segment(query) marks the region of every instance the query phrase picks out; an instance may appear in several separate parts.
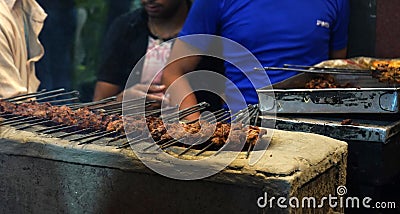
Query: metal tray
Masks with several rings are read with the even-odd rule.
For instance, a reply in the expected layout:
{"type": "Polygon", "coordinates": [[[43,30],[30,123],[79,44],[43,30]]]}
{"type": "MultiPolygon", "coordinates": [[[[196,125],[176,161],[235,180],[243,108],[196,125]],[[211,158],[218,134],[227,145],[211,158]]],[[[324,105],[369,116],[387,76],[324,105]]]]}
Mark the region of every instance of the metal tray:
{"type": "Polygon", "coordinates": [[[257,90],[259,98],[259,104],[261,112],[266,113],[275,113],[296,114],[318,114],[325,113],[329,114],[352,113],[399,113],[399,96],[400,88],[395,86],[378,82],[378,80],[368,76],[362,76],[340,75],[335,76],[336,82],[349,82],[357,87],[351,88],[317,89],[303,89],[306,82],[316,75],[303,73],[276,84],[272,87],[257,90]]]}

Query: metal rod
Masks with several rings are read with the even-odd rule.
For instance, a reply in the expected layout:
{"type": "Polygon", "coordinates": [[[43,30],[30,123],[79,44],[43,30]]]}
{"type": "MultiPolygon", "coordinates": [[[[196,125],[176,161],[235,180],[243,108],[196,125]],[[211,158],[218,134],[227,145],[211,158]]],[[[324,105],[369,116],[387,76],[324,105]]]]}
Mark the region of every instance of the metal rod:
{"type": "Polygon", "coordinates": [[[171,143],[174,144],[178,141],[174,139],[162,139],[164,140],[160,140],[143,149],[142,151],[145,151],[157,145],[162,143],[162,142],[167,141],[161,145],[160,146],[160,148],[165,148],[167,147],[162,147],[165,146],[169,147],[167,146],[171,143]]]}
{"type": "Polygon", "coordinates": [[[23,124],[19,122],[25,122],[31,120],[35,120],[39,118],[33,117],[22,117],[24,118],[19,118],[15,120],[11,120],[1,123],[0,122],[0,126],[5,125],[13,125],[17,123],[21,124],[23,124]]]}
{"type": "MultiPolygon", "coordinates": [[[[248,107],[244,109],[243,109],[232,115],[220,121],[221,122],[227,122],[228,120],[232,120],[231,119],[240,115],[244,113],[242,112],[248,111],[248,107]]],[[[233,121],[235,121],[234,119],[233,121]]]]}
{"type": "MultiPolygon", "coordinates": [[[[4,113],[0,113],[0,116],[4,118],[5,117],[19,117],[20,115],[15,114],[11,113],[7,113],[3,112],[4,113]]],[[[6,118],[4,119],[9,119],[7,118],[6,118]]]]}
{"type": "Polygon", "coordinates": [[[230,116],[230,112],[226,111],[224,112],[222,112],[224,113],[216,117],[216,121],[220,122],[224,120],[225,119],[230,116]]]}
{"type": "Polygon", "coordinates": [[[179,108],[176,106],[174,107],[167,107],[167,108],[162,110],[160,109],[153,110],[142,112],[137,112],[128,114],[124,114],[124,116],[135,116],[141,114],[145,114],[146,118],[147,116],[151,116],[157,114],[161,114],[161,111],[169,111],[179,108]]]}
{"type": "MultiPolygon", "coordinates": [[[[117,108],[120,107],[118,108],[122,107],[122,104],[136,103],[137,102],[142,101],[145,99],[143,98],[139,98],[137,99],[127,100],[123,101],[119,101],[111,102],[96,106],[97,107],[91,108],[93,109],[101,109],[112,106],[117,106],[111,109],[117,108]]],[[[137,104],[139,105],[142,103],[137,104]]]]}
{"type": "Polygon", "coordinates": [[[49,91],[42,92],[38,93],[34,93],[24,96],[19,96],[21,97],[7,99],[7,101],[12,102],[16,102],[22,100],[24,100],[30,98],[41,96],[49,94],[57,93],[65,91],[66,90],[62,88],[60,89],[49,91]]]}
{"type": "Polygon", "coordinates": [[[204,148],[202,150],[195,154],[195,156],[198,156],[203,153],[214,144],[212,142],[204,148]]]}
{"type": "Polygon", "coordinates": [[[246,124],[251,122],[251,118],[253,118],[256,114],[258,109],[252,108],[250,111],[249,116],[245,118],[243,118],[242,123],[246,124]]]}
{"type": "MultiPolygon", "coordinates": [[[[213,116],[215,116],[215,120],[218,121],[219,121],[228,116],[229,116],[229,112],[225,111],[225,109],[220,109],[224,111],[220,112],[218,112],[218,113],[213,116]]],[[[210,119],[211,121],[212,117],[210,117],[206,119],[207,122],[211,122],[210,119]]]]}
{"type": "Polygon", "coordinates": [[[246,109],[244,109],[244,111],[237,115],[236,116],[235,120],[234,118],[232,122],[241,122],[245,119],[249,117],[248,116],[251,114],[251,106],[252,106],[250,103],[246,109]],[[247,112],[247,114],[244,113],[247,112]]]}
{"type": "Polygon", "coordinates": [[[37,92],[25,94],[17,95],[12,97],[0,99],[3,101],[8,101],[19,98],[29,96],[40,94],[46,91],[46,89],[42,89],[42,90],[37,92]]]}
{"type": "Polygon", "coordinates": [[[93,129],[90,128],[84,128],[86,129],[82,129],[67,133],[63,134],[57,137],[59,138],[63,138],[73,135],[77,134],[91,130],[93,129]]]}
{"type": "Polygon", "coordinates": [[[57,94],[44,97],[38,98],[35,100],[38,102],[44,100],[46,100],[52,98],[63,96],[68,95],[72,95],[70,94],[77,96],[79,95],[79,92],[76,90],[73,91],[62,93],[57,94]]]}
{"type": "Polygon", "coordinates": [[[116,96],[111,96],[113,97],[110,97],[97,101],[90,102],[86,103],[74,104],[70,104],[66,105],[69,106],[71,108],[75,109],[84,107],[88,107],[97,105],[110,102],[111,101],[112,101],[116,100],[116,96]]]}
{"type": "MultiPolygon", "coordinates": [[[[77,97],[73,97],[71,98],[58,100],[46,101],[49,103],[57,103],[68,102],[75,101],[79,101],[79,98],[77,97]]],[[[65,104],[61,104],[59,105],[63,105],[65,104]]]]}
{"type": "Polygon", "coordinates": [[[126,135],[125,134],[121,134],[107,141],[107,145],[112,142],[119,140],[126,137],[126,135]]]}
{"type": "Polygon", "coordinates": [[[145,111],[145,116],[151,116],[157,114],[161,114],[161,109],[157,109],[155,110],[145,111]]]}
{"type": "Polygon", "coordinates": [[[71,141],[78,141],[92,137],[93,137],[107,133],[111,132],[109,131],[102,131],[98,130],[90,134],[83,136],[72,139],[69,140],[71,141]]]}
{"type": "Polygon", "coordinates": [[[198,112],[204,109],[205,108],[201,108],[197,109],[193,109],[192,111],[185,112],[187,113],[181,114],[179,116],[179,120],[180,120],[186,117],[187,116],[188,116],[196,112],[198,112]]]}
{"type": "Polygon", "coordinates": [[[149,146],[144,148],[142,151],[146,151],[151,148],[157,145],[158,144],[154,143],[149,146]]]}
{"type": "Polygon", "coordinates": [[[44,134],[48,134],[60,131],[67,130],[69,129],[79,127],[76,125],[65,126],[63,123],[63,126],[58,128],[48,130],[44,131],[41,132],[44,134]]]}
{"type": "Polygon", "coordinates": [[[197,145],[197,143],[201,142],[201,139],[200,139],[194,143],[187,148],[182,152],[179,154],[177,155],[180,156],[187,153],[187,152],[195,146],[197,145]]]}
{"type": "Polygon", "coordinates": [[[254,124],[252,125],[257,126],[258,125],[258,121],[260,113],[260,111],[261,110],[257,109],[257,113],[254,120],[254,124]]]}
{"type": "Polygon", "coordinates": [[[169,115],[167,115],[162,119],[168,121],[176,117],[177,116],[179,116],[180,119],[182,116],[183,115],[187,116],[193,113],[199,111],[208,107],[209,105],[208,103],[204,102],[203,102],[196,105],[192,106],[180,111],[173,113],[169,115]],[[189,113],[190,111],[190,114],[187,113],[189,113]],[[187,115],[185,114],[189,114],[187,115]]]}
{"type": "Polygon", "coordinates": [[[248,159],[250,155],[252,147],[252,145],[253,144],[249,143],[248,150],[247,149],[246,159],[248,159]]]}
{"type": "Polygon", "coordinates": [[[64,124],[59,124],[61,125],[52,126],[54,127],[49,127],[37,130],[36,132],[44,132],[49,130],[58,129],[58,128],[68,126],[64,124]]]}
{"type": "MultiPolygon", "coordinates": [[[[110,143],[123,138],[136,133],[139,131],[132,131],[132,132],[121,134],[117,136],[112,139],[108,140],[107,143],[110,143]]],[[[137,136],[133,139],[135,139],[136,137],[140,137],[141,135],[137,136]]]]}
{"type": "Polygon", "coordinates": [[[113,131],[106,133],[88,140],[80,142],[79,144],[78,142],[78,145],[87,144],[102,138],[105,137],[109,136],[110,135],[115,134],[119,131],[113,131]]]}
{"type": "Polygon", "coordinates": [[[179,143],[179,141],[175,139],[170,139],[168,140],[164,143],[161,145],[160,146],[161,149],[167,148],[171,146],[177,144],[175,143],[179,143]]]}
{"type": "MultiPolygon", "coordinates": [[[[135,110],[137,110],[141,109],[141,106],[130,106],[124,109],[125,112],[135,110]]],[[[122,108],[118,108],[120,109],[115,109],[111,111],[107,111],[108,114],[113,114],[120,113],[122,112],[122,108]]],[[[150,106],[152,104],[147,104],[143,107],[145,108],[150,106]]],[[[139,112],[135,112],[133,113],[137,113],[139,112]]]]}
{"type": "Polygon", "coordinates": [[[161,118],[164,120],[170,120],[168,119],[173,118],[179,115],[180,114],[184,113],[188,111],[191,111],[193,109],[199,108],[198,107],[199,104],[196,105],[192,106],[182,110],[175,112],[165,115],[161,115],[161,118]]]}
{"type": "Polygon", "coordinates": [[[367,72],[363,70],[353,70],[351,71],[339,69],[327,69],[319,68],[317,71],[316,69],[312,70],[296,68],[275,67],[274,67],[266,67],[262,68],[254,68],[255,71],[277,70],[288,71],[293,71],[309,73],[326,74],[330,74],[357,75],[362,75],[369,76],[371,75],[371,71],[367,70],[369,71],[367,72]]]}
{"type": "Polygon", "coordinates": [[[9,118],[5,118],[3,121],[3,123],[9,122],[21,119],[26,118],[26,116],[22,116],[14,115],[14,117],[9,118]]]}
{"type": "Polygon", "coordinates": [[[372,70],[357,69],[345,68],[326,67],[309,66],[305,65],[300,65],[288,64],[284,64],[283,67],[288,68],[288,67],[301,68],[305,68],[309,69],[311,68],[315,69],[332,70],[338,70],[348,72],[360,71],[365,72],[371,72],[372,70]]]}
{"type": "MultiPolygon", "coordinates": [[[[116,148],[118,149],[125,148],[130,146],[134,144],[136,144],[140,142],[142,142],[146,140],[150,139],[150,137],[145,137],[147,138],[143,138],[135,140],[132,142],[128,142],[121,145],[116,148]]],[[[153,143],[152,145],[154,145],[153,143]]]]}
{"type": "MultiPolygon", "coordinates": [[[[16,128],[18,130],[22,130],[27,128],[32,127],[36,125],[39,125],[44,124],[52,121],[46,120],[39,122],[35,122],[31,124],[29,124],[25,126],[16,128]]],[[[38,119],[38,121],[42,120],[44,119],[38,119]]]]}

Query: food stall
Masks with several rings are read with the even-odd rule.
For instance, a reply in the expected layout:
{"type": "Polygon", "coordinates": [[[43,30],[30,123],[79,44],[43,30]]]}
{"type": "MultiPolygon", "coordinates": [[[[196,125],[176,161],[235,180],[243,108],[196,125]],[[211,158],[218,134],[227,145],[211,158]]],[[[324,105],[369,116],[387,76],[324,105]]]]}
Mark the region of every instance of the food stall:
{"type": "MultiPolygon", "coordinates": [[[[236,128],[236,137],[246,136],[254,130],[262,134],[254,141],[248,141],[243,150],[219,152],[222,143],[220,135],[203,145],[190,146],[166,139],[155,144],[149,143],[142,134],[136,141],[127,142],[126,136],[131,134],[123,131],[119,108],[121,103],[116,102],[63,105],[52,99],[59,95],[66,101],[65,92],[48,91],[35,94],[36,101],[17,103],[31,95],[1,101],[2,121],[0,128],[0,190],[1,194],[0,205],[2,213],[76,213],[120,213],[129,212],[140,213],[159,212],[176,213],[189,212],[193,213],[218,212],[241,213],[245,212],[258,213],[266,212],[287,213],[304,212],[320,204],[301,205],[302,198],[314,197],[318,200],[329,195],[338,196],[337,188],[346,185],[347,143],[327,137],[309,133],[282,131],[253,126],[249,129],[236,128]],[[165,160],[163,154],[186,161],[199,161],[209,158],[214,158],[204,164],[189,162],[190,170],[208,172],[228,160],[227,165],[211,176],[206,176],[202,179],[176,179],[157,173],[149,168],[147,164],[154,164],[176,172],[180,175],[191,174],[179,165],[165,160]],[[272,198],[298,199],[300,204],[292,207],[282,208],[275,203],[268,201],[272,198]],[[265,150],[249,149],[255,143],[266,142],[269,148],[265,150]],[[140,151],[134,151],[132,145],[144,144],[140,151]],[[249,161],[255,156],[260,158],[254,162],[249,161]],[[42,97],[51,97],[50,102],[42,97]]],[[[166,136],[157,132],[160,119],[155,112],[146,112],[145,123],[154,128],[152,133],[154,138],[166,136]]],[[[322,212],[334,211],[343,212],[344,207],[334,207],[324,206],[318,209],[322,212]]],[[[180,115],[200,109],[205,104],[200,104],[193,108],[180,111],[180,115]]],[[[132,126],[140,130],[146,126],[136,119],[132,126]]],[[[172,123],[173,127],[181,126],[194,128],[190,123],[172,123]]],[[[222,110],[217,118],[230,118],[228,114],[221,114],[222,110]]],[[[222,127],[229,126],[220,119],[218,123],[222,127]]]]}

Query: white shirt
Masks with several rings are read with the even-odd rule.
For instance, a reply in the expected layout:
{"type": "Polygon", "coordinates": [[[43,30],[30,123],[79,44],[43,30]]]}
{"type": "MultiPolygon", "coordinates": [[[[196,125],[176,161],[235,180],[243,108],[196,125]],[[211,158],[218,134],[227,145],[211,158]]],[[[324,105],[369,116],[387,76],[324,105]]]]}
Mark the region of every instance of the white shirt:
{"type": "Polygon", "coordinates": [[[149,41],[146,55],[145,56],[142,74],[141,79],[141,83],[161,84],[162,70],[166,64],[170,54],[172,45],[172,41],[170,40],[163,42],[159,39],[155,39],[149,35],[149,41]]]}
{"type": "Polygon", "coordinates": [[[35,0],[0,0],[0,98],[9,97],[20,94],[36,92],[40,82],[36,77],[34,63],[38,61],[44,54],[44,49],[38,39],[38,36],[43,27],[44,21],[47,15],[35,0]]]}

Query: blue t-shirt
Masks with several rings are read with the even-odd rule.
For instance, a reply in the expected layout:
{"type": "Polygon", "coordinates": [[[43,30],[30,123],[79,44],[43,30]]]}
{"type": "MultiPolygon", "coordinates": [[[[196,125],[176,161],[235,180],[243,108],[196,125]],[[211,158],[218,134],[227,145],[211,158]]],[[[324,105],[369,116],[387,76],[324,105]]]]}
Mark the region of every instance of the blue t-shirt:
{"type": "Polygon", "coordinates": [[[226,75],[232,82],[226,82],[226,93],[227,101],[234,104],[232,110],[236,111],[243,108],[243,103],[239,103],[237,94],[233,93],[235,84],[244,96],[247,103],[258,103],[258,97],[254,88],[260,88],[289,78],[298,73],[287,71],[267,71],[268,78],[264,72],[254,71],[254,67],[263,66],[281,67],[286,64],[312,65],[328,59],[330,50],[339,50],[345,48],[347,44],[347,34],[349,15],[348,0],[215,0],[195,0],[179,36],[198,34],[208,34],[217,35],[235,41],[249,50],[259,61],[261,65],[248,62],[247,53],[229,48],[223,48],[223,57],[232,63],[225,63],[226,75]],[[248,74],[251,81],[245,78],[244,73],[248,74]]]}

